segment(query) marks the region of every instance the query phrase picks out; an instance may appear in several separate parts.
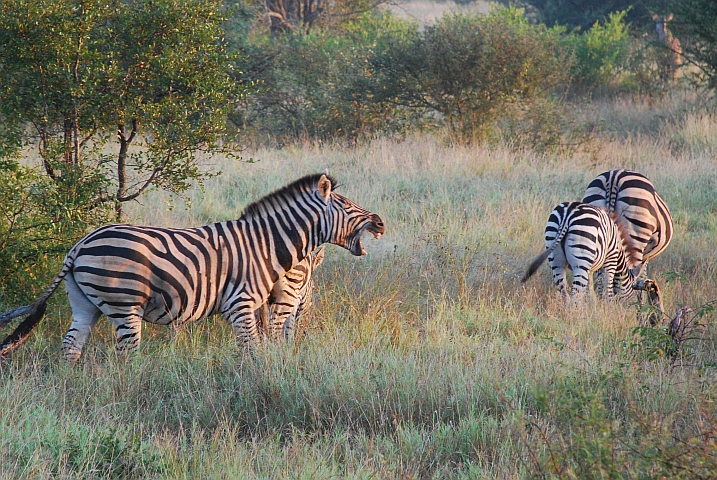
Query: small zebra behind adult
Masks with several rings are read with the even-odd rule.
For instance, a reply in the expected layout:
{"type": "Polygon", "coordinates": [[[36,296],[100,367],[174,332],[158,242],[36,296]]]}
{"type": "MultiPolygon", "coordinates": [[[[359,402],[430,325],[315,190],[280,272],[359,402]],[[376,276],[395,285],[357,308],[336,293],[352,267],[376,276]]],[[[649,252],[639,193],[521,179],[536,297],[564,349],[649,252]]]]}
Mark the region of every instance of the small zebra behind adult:
{"type": "Polygon", "coordinates": [[[531,263],[522,281],[527,281],[547,258],[551,267],[554,283],[559,292],[565,296],[581,296],[588,290],[593,272],[602,269],[602,282],[598,283],[598,296],[610,298],[616,296],[623,300],[632,299],[635,294],[633,283],[642,271],[643,265],[638,260],[638,250],[639,246],[623,227],[615,222],[614,217],[604,209],[578,202],[563,202],[555,207],[550,215],[545,230],[545,238],[546,250],[531,263]],[[565,275],[569,267],[573,273],[572,290],[566,287],[565,275]],[[605,288],[615,284],[616,288],[605,288]]]}
{"type": "Polygon", "coordinates": [[[360,236],[368,230],[378,239],[386,230],[381,218],[334,191],[335,181],[327,175],[315,174],[306,176],[268,195],[247,207],[239,219],[189,229],[175,229],[146,226],[112,225],[97,229],[80,240],[67,254],[63,267],[49,288],[30,305],[28,317],[0,344],[0,357],[10,353],[23,343],[44,315],[47,301],[64,279],[74,319],[63,341],[62,356],[73,363],[80,358],[83,346],[100,316],[104,313],[115,325],[118,353],[136,349],[140,342],[142,320],[159,324],[181,324],[219,313],[228,321],[240,346],[253,348],[259,340],[255,311],[266,302],[275,283],[323,243],[333,243],[347,249],[356,256],[365,255],[360,236]]]}
{"type": "Polygon", "coordinates": [[[323,246],[310,254],[283,277],[275,283],[268,300],[260,309],[256,311],[257,321],[270,339],[276,339],[280,337],[288,341],[293,340],[295,332],[300,330],[300,323],[303,313],[311,308],[314,286],[313,271],[323,262],[325,250],[323,246]]]}

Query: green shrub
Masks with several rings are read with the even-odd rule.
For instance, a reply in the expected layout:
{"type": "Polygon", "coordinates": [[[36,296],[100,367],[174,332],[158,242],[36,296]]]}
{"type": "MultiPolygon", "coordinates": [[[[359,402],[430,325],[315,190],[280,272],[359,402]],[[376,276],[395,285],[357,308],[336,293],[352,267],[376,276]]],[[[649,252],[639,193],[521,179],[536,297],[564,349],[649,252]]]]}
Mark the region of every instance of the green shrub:
{"type": "Polygon", "coordinates": [[[601,25],[598,21],[587,31],[581,34],[574,32],[565,37],[564,42],[567,48],[574,56],[574,60],[571,70],[573,81],[582,86],[593,87],[619,84],[622,76],[624,76],[629,44],[628,26],[624,21],[627,11],[610,13],[607,20],[601,25]]]}
{"type": "Polygon", "coordinates": [[[110,215],[109,209],[96,207],[95,202],[98,192],[106,185],[103,175],[64,165],[62,174],[53,181],[31,168],[22,166],[9,160],[0,164],[0,283],[3,287],[0,296],[0,304],[14,305],[34,298],[39,290],[46,287],[59,268],[59,262],[73,244],[92,227],[106,222],[110,215]]]}
{"type": "Polygon", "coordinates": [[[529,104],[531,99],[548,97],[564,80],[567,62],[559,47],[559,30],[549,30],[541,25],[530,25],[517,8],[499,8],[484,16],[469,14],[447,14],[434,25],[426,27],[423,31],[413,28],[399,36],[387,31],[370,60],[371,93],[376,102],[399,105],[434,116],[448,126],[456,137],[464,140],[483,136],[485,129],[496,120],[507,105],[519,101],[529,104]]]}
{"type": "Polygon", "coordinates": [[[563,37],[562,44],[572,58],[570,73],[573,90],[581,91],[628,92],[654,94],[664,90],[664,83],[659,66],[665,61],[659,58],[665,52],[641,38],[632,37],[629,32],[630,26],[626,21],[627,11],[609,13],[604,23],[597,22],[588,30],[583,33],[573,31],[563,37]]]}
{"type": "Polygon", "coordinates": [[[530,25],[519,8],[496,8],[488,16],[449,14],[421,31],[418,24],[396,18],[388,13],[360,15],[337,30],[285,36],[268,41],[258,38],[244,46],[245,58],[239,68],[260,84],[263,91],[249,100],[235,119],[248,131],[262,138],[290,138],[300,136],[319,139],[340,137],[352,139],[447,124],[455,138],[466,139],[483,136],[486,130],[511,104],[520,103],[522,108],[545,110],[545,102],[533,102],[534,99],[547,99],[567,77],[567,58],[559,47],[560,29],[548,29],[541,25],[530,25]]]}
{"type": "Polygon", "coordinates": [[[369,136],[377,132],[388,133],[401,128],[401,116],[396,107],[386,103],[377,103],[363,89],[367,56],[376,42],[380,31],[405,29],[404,23],[393,18],[388,14],[377,16],[364,14],[337,31],[329,32],[316,31],[306,35],[282,36],[270,42],[258,41],[246,46],[244,60],[239,67],[261,86],[260,93],[251,97],[238,114],[238,120],[248,132],[263,138],[272,137],[280,139],[304,136],[321,139],[335,137],[355,139],[369,136]]]}

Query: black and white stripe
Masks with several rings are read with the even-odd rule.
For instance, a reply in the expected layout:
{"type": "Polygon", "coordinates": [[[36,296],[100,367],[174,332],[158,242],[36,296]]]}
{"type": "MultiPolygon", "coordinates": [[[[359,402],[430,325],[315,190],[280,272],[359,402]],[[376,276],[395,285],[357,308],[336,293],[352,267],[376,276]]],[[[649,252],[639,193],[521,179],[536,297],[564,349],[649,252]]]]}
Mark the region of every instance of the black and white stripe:
{"type": "Polygon", "coordinates": [[[313,271],[324,261],[324,247],[320,247],[305,258],[284,276],[275,283],[268,300],[264,307],[257,311],[257,321],[261,323],[264,330],[271,339],[282,337],[286,340],[293,340],[295,332],[299,331],[302,314],[311,308],[314,285],[313,271]]]}
{"type": "Polygon", "coordinates": [[[63,356],[70,361],[76,361],[91,330],[101,315],[105,314],[113,323],[116,329],[118,351],[135,349],[140,341],[142,320],[159,324],[181,324],[218,313],[228,321],[240,345],[253,347],[259,340],[255,311],[266,302],[275,283],[323,243],[332,243],[344,247],[356,256],[365,254],[360,237],[367,230],[377,238],[386,230],[379,216],[366,210],[333,190],[335,183],[328,175],[308,175],[250,205],[239,219],[188,229],[174,229],[145,226],[113,225],[103,227],[85,236],[67,254],[63,268],[52,284],[30,307],[30,314],[0,346],[0,357],[19,347],[43,316],[47,300],[64,278],[73,314],[73,322],[63,342],[63,356]]]}
{"type": "Polygon", "coordinates": [[[602,270],[602,282],[598,284],[598,294],[601,298],[606,291],[608,299],[616,295],[621,299],[628,299],[634,296],[633,284],[643,267],[636,259],[636,245],[633,240],[606,210],[579,202],[564,202],[555,207],[549,218],[545,230],[545,238],[546,250],[533,261],[523,279],[524,283],[547,258],[551,267],[555,286],[562,295],[580,295],[588,290],[592,274],[598,270],[602,270]],[[572,292],[566,286],[565,275],[569,267],[573,273],[572,292]],[[615,289],[605,287],[615,285],[615,289]]]}
{"type": "Polygon", "coordinates": [[[662,253],[669,244],[673,233],[673,223],[671,214],[669,209],[648,178],[638,172],[622,169],[618,169],[605,172],[596,177],[588,186],[582,202],[599,207],[603,207],[616,215],[617,221],[630,234],[637,249],[637,261],[645,264],[662,253]]]}

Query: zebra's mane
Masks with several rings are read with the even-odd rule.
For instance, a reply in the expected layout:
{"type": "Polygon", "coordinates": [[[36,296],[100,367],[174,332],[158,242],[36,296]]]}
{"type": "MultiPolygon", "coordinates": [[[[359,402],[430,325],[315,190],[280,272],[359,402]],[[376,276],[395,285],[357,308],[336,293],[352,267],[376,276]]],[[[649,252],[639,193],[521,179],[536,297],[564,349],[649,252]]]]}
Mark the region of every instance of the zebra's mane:
{"type": "Polygon", "coordinates": [[[640,262],[640,248],[635,239],[631,236],[630,232],[623,222],[619,222],[619,216],[613,212],[608,212],[612,220],[616,225],[620,236],[625,247],[625,251],[626,261],[629,268],[633,268],[640,262]]]}
{"type": "Polygon", "coordinates": [[[256,201],[248,205],[244,210],[241,216],[252,216],[256,214],[261,214],[261,206],[271,204],[277,198],[297,197],[311,191],[317,190],[320,178],[324,175],[331,181],[332,191],[337,187],[336,181],[330,176],[326,174],[319,173],[317,174],[310,174],[300,178],[289,184],[273,192],[268,194],[256,201]]]}

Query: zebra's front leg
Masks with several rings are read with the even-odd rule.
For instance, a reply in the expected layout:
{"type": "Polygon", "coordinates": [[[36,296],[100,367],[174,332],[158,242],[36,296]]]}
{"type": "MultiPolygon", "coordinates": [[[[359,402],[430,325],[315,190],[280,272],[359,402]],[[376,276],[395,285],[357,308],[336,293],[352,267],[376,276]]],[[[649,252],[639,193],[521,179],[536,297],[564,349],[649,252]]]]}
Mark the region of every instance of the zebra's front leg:
{"type": "Polygon", "coordinates": [[[224,315],[231,327],[237,342],[239,349],[245,351],[253,351],[260,343],[260,334],[253,307],[246,305],[229,313],[225,313],[224,315]]]}
{"type": "Polygon", "coordinates": [[[296,309],[295,305],[298,304],[298,299],[285,294],[283,297],[277,299],[270,309],[268,319],[270,338],[274,341],[281,339],[288,339],[286,336],[286,329],[288,323],[290,326],[290,330],[293,330],[293,321],[292,317],[296,309]]]}
{"type": "Polygon", "coordinates": [[[117,340],[116,351],[118,355],[123,356],[129,353],[136,351],[139,346],[141,339],[141,331],[143,311],[139,310],[135,310],[129,313],[115,314],[108,315],[111,319],[115,327],[117,340]]]}

